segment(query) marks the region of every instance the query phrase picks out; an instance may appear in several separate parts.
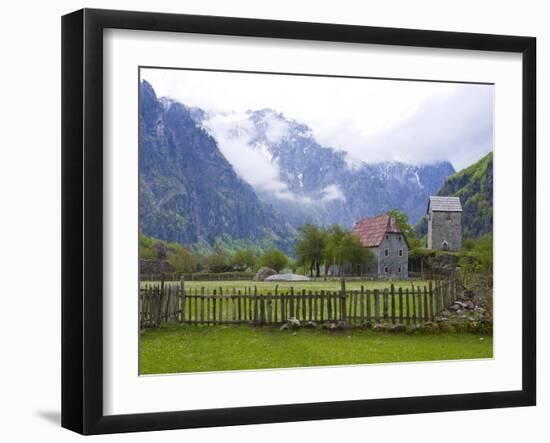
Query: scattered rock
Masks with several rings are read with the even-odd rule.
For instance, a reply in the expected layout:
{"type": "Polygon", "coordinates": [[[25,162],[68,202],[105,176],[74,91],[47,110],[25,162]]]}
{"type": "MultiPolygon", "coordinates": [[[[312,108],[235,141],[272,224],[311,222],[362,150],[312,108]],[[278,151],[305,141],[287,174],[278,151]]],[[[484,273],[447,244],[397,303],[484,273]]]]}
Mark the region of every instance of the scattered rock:
{"type": "Polygon", "coordinates": [[[304,325],[305,328],[316,328],[317,326],[317,324],[313,321],[307,321],[304,325]]]}
{"type": "Polygon", "coordinates": [[[406,329],[405,325],[397,324],[396,325],[392,325],[389,329],[390,332],[395,333],[402,333],[406,331],[406,329]]]}
{"type": "Polygon", "coordinates": [[[323,323],[322,328],[330,330],[343,330],[350,329],[351,327],[347,322],[343,321],[337,321],[335,322],[323,323]]]}
{"type": "Polygon", "coordinates": [[[279,329],[281,330],[285,330],[289,329],[289,327],[288,323],[286,323],[282,325],[279,329]]]}
{"type": "Polygon", "coordinates": [[[257,272],[252,280],[257,281],[263,281],[268,277],[277,274],[277,273],[278,272],[273,269],[266,267],[261,267],[257,272]]]}
{"type": "Polygon", "coordinates": [[[300,321],[296,318],[294,317],[290,317],[287,322],[287,323],[291,329],[296,329],[300,327],[301,325],[300,321]]]}

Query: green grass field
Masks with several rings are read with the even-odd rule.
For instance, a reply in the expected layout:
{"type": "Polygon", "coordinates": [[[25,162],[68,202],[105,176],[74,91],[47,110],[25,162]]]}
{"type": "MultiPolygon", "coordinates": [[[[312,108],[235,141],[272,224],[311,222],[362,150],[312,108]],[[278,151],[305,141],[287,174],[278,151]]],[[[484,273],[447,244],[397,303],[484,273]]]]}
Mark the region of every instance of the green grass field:
{"type": "MultiPolygon", "coordinates": [[[[292,287],[296,291],[307,290],[305,291],[338,290],[342,287],[339,280],[295,282],[258,282],[247,280],[240,280],[238,281],[185,281],[185,288],[191,290],[204,288],[211,291],[223,288],[224,292],[227,290],[241,290],[257,288],[258,293],[274,292],[276,285],[281,292],[288,290],[292,287]]],[[[392,283],[396,287],[422,287],[427,286],[429,282],[425,280],[401,280],[397,281],[375,280],[346,280],[346,290],[360,290],[362,285],[366,289],[380,289],[389,288],[392,283]]],[[[159,285],[159,281],[142,282],[140,286],[151,285],[159,285]]],[[[179,285],[179,282],[166,282],[165,285],[179,285]]]]}
{"type": "Polygon", "coordinates": [[[377,363],[489,358],[493,355],[492,337],[465,333],[443,334],[396,334],[377,332],[360,328],[337,332],[315,329],[303,329],[292,331],[269,327],[259,328],[248,326],[202,326],[167,324],[161,328],[146,330],[140,338],[140,374],[152,374],[252,369],[284,368],[377,363]]]}

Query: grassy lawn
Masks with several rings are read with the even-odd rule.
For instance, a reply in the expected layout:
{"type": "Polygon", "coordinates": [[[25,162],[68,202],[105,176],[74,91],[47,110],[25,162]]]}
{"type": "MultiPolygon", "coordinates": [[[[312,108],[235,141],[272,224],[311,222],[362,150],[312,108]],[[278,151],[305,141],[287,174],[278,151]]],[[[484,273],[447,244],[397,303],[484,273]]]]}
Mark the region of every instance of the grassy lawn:
{"type": "Polygon", "coordinates": [[[159,329],[146,330],[140,338],[140,374],[150,374],[253,369],[282,368],[333,365],[485,358],[491,358],[493,353],[492,337],[466,333],[446,334],[396,334],[377,332],[365,329],[355,329],[338,332],[314,329],[301,329],[296,332],[274,328],[255,328],[248,326],[200,326],[168,324],[159,329]]]}
{"type": "MultiPolygon", "coordinates": [[[[223,288],[224,292],[227,290],[241,290],[257,288],[259,293],[274,292],[277,285],[280,292],[288,290],[292,287],[296,291],[307,290],[305,291],[338,290],[342,287],[339,280],[321,281],[291,282],[258,282],[247,280],[241,280],[239,281],[186,281],[185,286],[186,290],[203,289],[212,291],[223,288]]],[[[362,285],[366,289],[380,289],[389,288],[392,283],[397,287],[410,288],[414,285],[415,287],[422,286],[420,287],[428,286],[429,281],[423,280],[401,280],[397,281],[375,280],[350,280],[346,282],[346,290],[360,290],[362,285]]],[[[159,285],[159,281],[141,282],[141,286],[150,285],[159,285]]],[[[165,285],[179,285],[179,282],[166,282],[165,285]]]]}

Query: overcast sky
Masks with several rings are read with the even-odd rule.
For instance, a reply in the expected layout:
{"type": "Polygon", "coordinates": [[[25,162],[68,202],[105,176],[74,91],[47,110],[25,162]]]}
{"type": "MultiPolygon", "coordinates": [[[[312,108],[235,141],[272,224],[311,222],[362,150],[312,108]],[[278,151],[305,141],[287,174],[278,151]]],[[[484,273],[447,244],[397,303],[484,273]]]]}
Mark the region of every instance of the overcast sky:
{"type": "Polygon", "coordinates": [[[336,78],[155,69],[141,69],[141,78],[150,82],[159,97],[166,96],[190,106],[196,106],[208,111],[241,111],[271,108],[282,113],[287,117],[307,124],[320,144],[349,152],[351,156],[369,163],[380,161],[394,160],[414,164],[421,164],[447,160],[458,170],[471,164],[493,149],[494,86],[389,80],[336,78]]]}

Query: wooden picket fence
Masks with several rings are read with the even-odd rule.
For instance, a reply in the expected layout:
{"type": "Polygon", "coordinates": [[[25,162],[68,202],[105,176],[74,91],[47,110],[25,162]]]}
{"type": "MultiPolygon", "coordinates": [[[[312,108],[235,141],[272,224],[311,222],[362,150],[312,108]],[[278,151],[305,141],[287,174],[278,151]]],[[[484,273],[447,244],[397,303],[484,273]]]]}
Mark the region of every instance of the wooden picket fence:
{"type": "Polygon", "coordinates": [[[395,288],[393,284],[384,290],[374,289],[347,290],[343,280],[339,290],[329,291],[295,291],[293,287],[283,292],[277,290],[259,294],[257,288],[208,290],[204,288],[190,290],[186,288],[183,280],[176,284],[162,282],[158,284],[146,284],[140,289],[139,307],[141,328],[159,327],[163,322],[176,322],[190,324],[235,324],[272,325],[285,323],[290,318],[295,318],[303,322],[311,321],[317,323],[344,321],[353,325],[371,325],[385,323],[410,325],[433,321],[437,314],[457,299],[457,281],[450,279],[441,281],[432,282],[426,287],[415,286],[395,288]]]}

